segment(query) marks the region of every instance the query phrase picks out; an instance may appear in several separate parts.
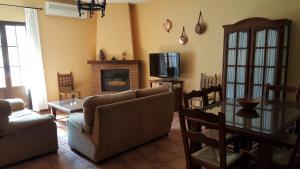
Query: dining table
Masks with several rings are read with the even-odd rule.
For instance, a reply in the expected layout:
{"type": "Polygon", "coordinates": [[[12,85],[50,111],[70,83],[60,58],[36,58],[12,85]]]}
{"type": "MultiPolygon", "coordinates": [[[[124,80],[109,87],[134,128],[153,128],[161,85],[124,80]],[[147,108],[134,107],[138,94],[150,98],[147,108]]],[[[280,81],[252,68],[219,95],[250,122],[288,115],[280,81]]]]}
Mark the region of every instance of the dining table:
{"type": "Polygon", "coordinates": [[[263,169],[271,169],[272,161],[272,147],[276,137],[280,134],[284,132],[300,120],[300,105],[295,103],[289,102],[276,102],[261,100],[259,104],[255,108],[251,109],[245,109],[239,104],[237,99],[226,99],[220,102],[212,104],[203,108],[205,112],[217,114],[219,112],[225,113],[226,128],[226,132],[231,133],[237,134],[251,139],[258,143],[258,153],[257,164],[258,168],[263,169]]]}

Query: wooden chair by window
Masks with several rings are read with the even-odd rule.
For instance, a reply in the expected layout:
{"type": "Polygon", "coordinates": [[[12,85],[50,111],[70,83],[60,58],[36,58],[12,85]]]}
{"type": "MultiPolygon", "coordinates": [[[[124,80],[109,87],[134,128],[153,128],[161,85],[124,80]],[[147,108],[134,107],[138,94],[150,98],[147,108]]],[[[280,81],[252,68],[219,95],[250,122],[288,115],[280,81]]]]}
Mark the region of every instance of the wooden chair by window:
{"type": "Polygon", "coordinates": [[[181,109],[179,112],[180,122],[185,153],[187,169],[193,169],[197,167],[204,167],[210,169],[224,169],[238,167],[247,165],[247,155],[243,153],[235,153],[226,149],[226,135],[225,131],[226,129],[225,120],[225,116],[222,112],[217,115],[207,113],[199,109],[181,109]],[[196,132],[192,131],[188,128],[186,124],[192,122],[198,123],[198,124],[218,131],[218,140],[208,137],[202,132],[196,132]],[[191,143],[196,142],[200,144],[205,144],[205,147],[199,150],[193,150],[191,147],[191,143]]]}
{"type": "Polygon", "coordinates": [[[71,73],[65,74],[57,73],[58,80],[59,94],[59,99],[61,100],[65,99],[74,98],[76,97],[81,98],[81,94],[80,91],[78,91],[74,90],[73,78],[72,71],[71,73]]]}

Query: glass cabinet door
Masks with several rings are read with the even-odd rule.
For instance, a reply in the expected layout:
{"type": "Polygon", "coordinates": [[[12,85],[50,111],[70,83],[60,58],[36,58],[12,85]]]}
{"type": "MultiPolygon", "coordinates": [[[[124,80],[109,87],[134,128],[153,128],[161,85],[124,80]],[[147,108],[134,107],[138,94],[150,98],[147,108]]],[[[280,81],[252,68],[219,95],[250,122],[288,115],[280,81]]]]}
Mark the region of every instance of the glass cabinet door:
{"type": "Polygon", "coordinates": [[[227,59],[227,64],[226,69],[227,73],[226,84],[226,97],[229,98],[234,98],[245,97],[246,77],[247,70],[248,42],[248,32],[233,32],[228,34],[227,59]]]}
{"type": "MultiPolygon", "coordinates": [[[[255,46],[254,51],[253,74],[253,79],[252,94],[253,98],[263,98],[264,92],[264,86],[267,84],[274,85],[275,83],[277,59],[278,55],[277,53],[278,49],[278,38],[279,32],[278,30],[270,29],[265,29],[255,32],[255,46]]],[[[269,98],[272,98],[274,94],[271,91],[270,94],[269,98]]]]}
{"type": "MultiPolygon", "coordinates": [[[[292,21],[288,19],[271,20],[266,18],[256,18],[247,18],[233,24],[223,25],[225,36],[224,42],[223,65],[223,73],[224,98],[229,98],[250,97],[263,99],[265,94],[265,87],[267,84],[274,85],[286,85],[286,81],[289,50],[289,33],[292,21]]],[[[283,92],[277,93],[270,92],[269,98],[271,99],[275,97],[281,97],[285,95],[283,92]]]]}

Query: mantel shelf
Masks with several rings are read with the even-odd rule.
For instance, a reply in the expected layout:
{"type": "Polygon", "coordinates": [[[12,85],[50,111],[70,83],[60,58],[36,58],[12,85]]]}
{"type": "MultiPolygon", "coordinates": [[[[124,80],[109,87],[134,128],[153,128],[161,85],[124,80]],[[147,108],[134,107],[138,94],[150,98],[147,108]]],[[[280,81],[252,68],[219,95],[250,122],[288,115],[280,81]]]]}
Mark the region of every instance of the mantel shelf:
{"type": "Polygon", "coordinates": [[[98,64],[138,64],[141,62],[138,60],[103,60],[105,61],[97,60],[89,60],[88,59],[87,64],[97,65],[98,64]]]}

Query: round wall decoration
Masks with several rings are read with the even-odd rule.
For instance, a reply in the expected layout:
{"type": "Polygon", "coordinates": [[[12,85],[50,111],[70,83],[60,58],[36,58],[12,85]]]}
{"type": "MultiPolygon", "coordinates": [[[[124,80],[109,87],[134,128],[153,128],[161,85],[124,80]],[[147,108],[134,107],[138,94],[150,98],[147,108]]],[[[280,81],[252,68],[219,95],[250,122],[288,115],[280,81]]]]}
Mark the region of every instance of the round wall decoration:
{"type": "Polygon", "coordinates": [[[169,33],[171,31],[172,27],[172,23],[168,18],[165,23],[163,23],[164,30],[169,33]]]}

